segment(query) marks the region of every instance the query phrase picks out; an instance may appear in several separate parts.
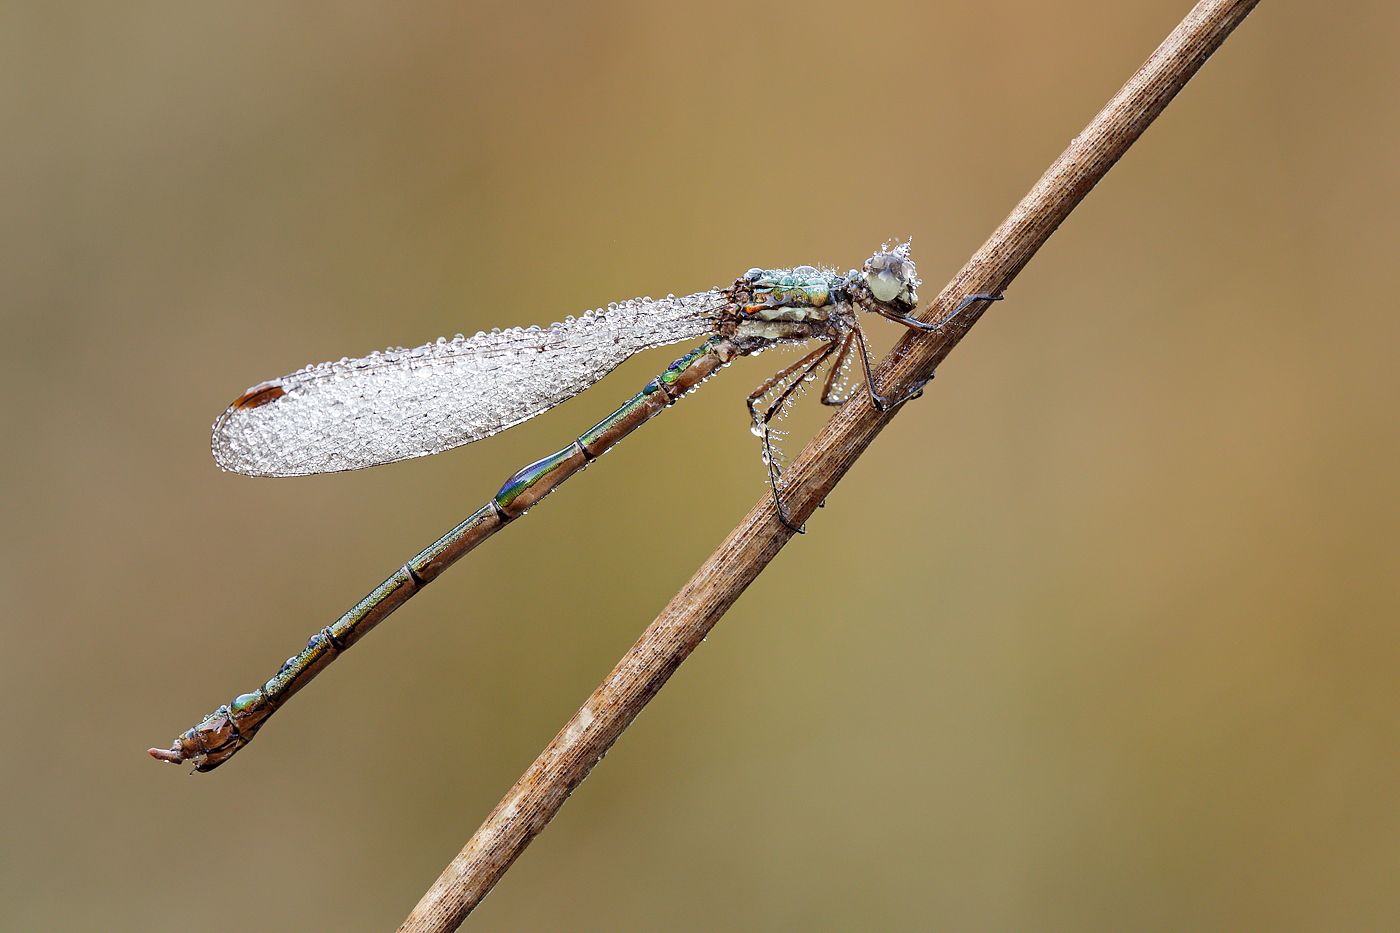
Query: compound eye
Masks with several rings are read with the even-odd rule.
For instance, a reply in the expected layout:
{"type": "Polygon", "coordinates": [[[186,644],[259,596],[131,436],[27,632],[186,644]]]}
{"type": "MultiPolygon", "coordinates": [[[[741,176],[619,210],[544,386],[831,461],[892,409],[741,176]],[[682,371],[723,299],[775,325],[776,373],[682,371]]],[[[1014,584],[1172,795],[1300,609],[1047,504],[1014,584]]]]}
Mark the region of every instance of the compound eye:
{"type": "Polygon", "coordinates": [[[876,300],[887,305],[907,292],[907,283],[887,267],[881,269],[869,271],[866,275],[866,282],[876,300]]]}

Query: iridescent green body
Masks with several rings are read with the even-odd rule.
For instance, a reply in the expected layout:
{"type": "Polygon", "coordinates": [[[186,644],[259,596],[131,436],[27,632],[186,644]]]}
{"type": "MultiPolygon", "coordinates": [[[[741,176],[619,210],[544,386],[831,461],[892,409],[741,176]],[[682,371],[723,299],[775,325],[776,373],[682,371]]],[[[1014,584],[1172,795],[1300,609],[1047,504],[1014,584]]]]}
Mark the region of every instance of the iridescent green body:
{"type": "Polygon", "coordinates": [[[724,298],[710,337],[677,360],[616,411],[561,450],[530,465],[512,476],[486,505],[405,564],[335,622],[319,632],[262,687],[221,707],[178,738],[169,750],[151,749],[152,756],[171,762],[192,762],[196,771],[212,771],[249,742],[268,717],[334,659],[459,558],[524,513],[569,478],[730,361],[779,343],[820,339],[824,345],[768,381],[748,399],[755,425],[763,429],[767,451],[767,425],[818,367],[834,353],[840,362],[855,342],[869,378],[869,367],[855,310],[875,312],[913,328],[930,328],[908,316],[915,306],[917,280],[905,245],[875,254],[862,271],[840,275],[808,266],[774,271],[754,269],[718,294],[724,298]],[[754,403],[776,386],[785,387],[768,412],[760,414],[754,403]]]}
{"type": "Polygon", "coordinates": [[[774,319],[802,320],[809,309],[820,309],[830,304],[833,285],[838,288],[845,283],[842,277],[833,276],[811,267],[801,267],[796,270],[776,272],[752,269],[746,278],[751,282],[752,300],[742,311],[746,314],[774,319]]]}

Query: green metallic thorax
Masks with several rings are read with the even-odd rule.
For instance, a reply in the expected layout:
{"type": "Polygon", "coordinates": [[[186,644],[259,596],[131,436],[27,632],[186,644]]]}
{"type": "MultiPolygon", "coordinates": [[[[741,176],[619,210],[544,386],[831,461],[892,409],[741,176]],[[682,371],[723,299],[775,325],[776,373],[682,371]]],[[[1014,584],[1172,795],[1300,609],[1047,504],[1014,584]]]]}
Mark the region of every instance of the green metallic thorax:
{"type": "Polygon", "coordinates": [[[756,337],[765,340],[802,340],[832,336],[843,329],[842,323],[853,316],[847,278],[808,266],[801,266],[791,270],[750,270],[730,288],[733,304],[732,318],[726,322],[730,334],[736,337],[756,337]]]}
{"type": "Polygon", "coordinates": [[[740,317],[750,317],[762,320],[822,320],[829,316],[829,311],[824,311],[833,301],[833,290],[837,291],[836,299],[841,299],[842,278],[807,265],[791,270],[769,271],[753,269],[739,282],[747,286],[749,293],[748,299],[739,309],[740,317]]]}

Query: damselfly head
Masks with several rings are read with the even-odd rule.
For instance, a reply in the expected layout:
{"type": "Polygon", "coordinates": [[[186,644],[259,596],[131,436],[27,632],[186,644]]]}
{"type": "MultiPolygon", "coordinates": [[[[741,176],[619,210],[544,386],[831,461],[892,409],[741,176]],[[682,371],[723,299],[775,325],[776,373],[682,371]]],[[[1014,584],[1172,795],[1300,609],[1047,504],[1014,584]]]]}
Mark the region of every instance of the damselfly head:
{"type": "Polygon", "coordinates": [[[905,242],[877,252],[864,263],[863,272],[866,283],[875,299],[883,304],[897,303],[913,307],[917,303],[916,289],[920,282],[916,274],[915,264],[909,256],[909,243],[905,242]]]}

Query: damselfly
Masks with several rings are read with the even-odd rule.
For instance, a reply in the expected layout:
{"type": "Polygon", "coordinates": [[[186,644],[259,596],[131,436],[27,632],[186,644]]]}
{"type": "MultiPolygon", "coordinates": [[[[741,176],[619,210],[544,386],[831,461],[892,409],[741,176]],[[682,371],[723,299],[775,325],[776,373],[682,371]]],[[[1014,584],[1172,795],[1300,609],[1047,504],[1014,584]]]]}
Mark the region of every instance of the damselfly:
{"type": "Polygon", "coordinates": [[[165,749],[150,749],[155,758],[211,771],[249,742],[268,717],[334,659],[441,572],[634,430],[729,362],[779,344],[821,339],[822,345],[766,381],[747,399],[754,431],[761,437],[779,517],[786,524],[771,425],[825,362],[833,364],[821,394],[824,404],[841,404],[848,395],[841,377],[852,355],[858,359],[876,407],[887,408],[917,394],[920,385],[894,400],[877,393],[857,310],[875,313],[919,332],[939,329],[913,318],[918,280],[905,243],[876,252],[860,270],[841,274],[808,266],[779,270],[752,269],[728,287],[677,298],[632,300],[550,326],[492,332],[316,366],[250,388],[213,425],[213,454],[223,469],[256,476],[291,476],[350,470],[431,454],[484,438],[524,421],[583,391],[637,351],[709,335],[608,417],[558,452],[518,471],[486,505],[404,565],[334,623],[319,632],[264,685],[215,711],[165,749]]]}

